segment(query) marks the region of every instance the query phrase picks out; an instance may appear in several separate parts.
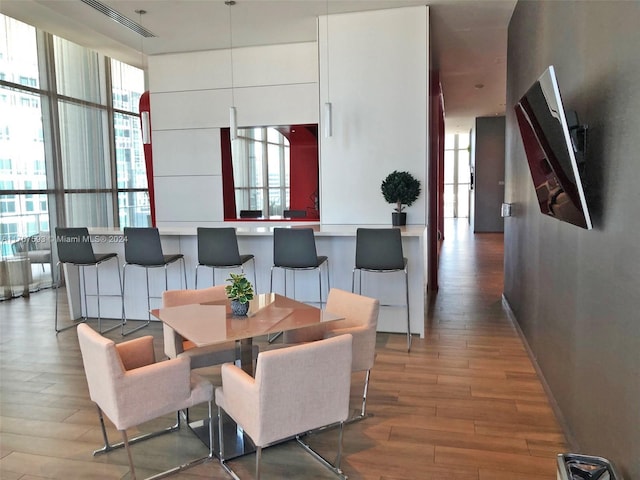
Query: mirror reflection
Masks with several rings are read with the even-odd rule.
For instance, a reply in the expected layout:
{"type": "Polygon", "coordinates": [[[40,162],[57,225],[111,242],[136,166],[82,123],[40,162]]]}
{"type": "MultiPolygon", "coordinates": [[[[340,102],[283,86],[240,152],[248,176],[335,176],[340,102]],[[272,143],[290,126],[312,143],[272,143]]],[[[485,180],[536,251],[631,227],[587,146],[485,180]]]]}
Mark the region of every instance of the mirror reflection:
{"type": "Polygon", "coordinates": [[[234,220],[242,218],[265,219],[319,220],[318,143],[318,124],[307,125],[267,126],[246,127],[238,129],[238,138],[231,143],[229,128],[221,130],[223,187],[225,220],[234,220]]]}

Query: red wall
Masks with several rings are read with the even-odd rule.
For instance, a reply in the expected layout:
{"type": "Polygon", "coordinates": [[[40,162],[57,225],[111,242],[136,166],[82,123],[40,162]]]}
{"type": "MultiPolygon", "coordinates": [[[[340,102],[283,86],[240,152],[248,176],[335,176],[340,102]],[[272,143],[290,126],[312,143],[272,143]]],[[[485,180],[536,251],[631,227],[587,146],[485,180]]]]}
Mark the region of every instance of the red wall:
{"type": "Polygon", "coordinates": [[[429,133],[430,143],[430,162],[428,176],[429,189],[428,234],[428,290],[435,292],[438,288],[438,254],[439,240],[444,238],[444,141],[445,134],[444,121],[444,103],[438,71],[431,71],[430,100],[430,120],[431,129],[429,133]]]}
{"type": "MultiPolygon", "coordinates": [[[[151,220],[151,226],[156,227],[155,197],[153,175],[152,143],[148,144],[143,144],[143,150],[145,159],[146,173],[147,178],[151,220]]],[[[150,97],[148,90],[141,95],[139,102],[139,112],[149,112],[149,129],[150,141],[152,140],[151,133],[150,97]]],[[[140,125],[142,132],[142,118],[140,114],[140,125]]]]}
{"type": "Polygon", "coordinates": [[[290,210],[305,210],[307,214],[306,219],[319,219],[319,176],[317,125],[297,125],[280,132],[290,141],[290,210]]]}

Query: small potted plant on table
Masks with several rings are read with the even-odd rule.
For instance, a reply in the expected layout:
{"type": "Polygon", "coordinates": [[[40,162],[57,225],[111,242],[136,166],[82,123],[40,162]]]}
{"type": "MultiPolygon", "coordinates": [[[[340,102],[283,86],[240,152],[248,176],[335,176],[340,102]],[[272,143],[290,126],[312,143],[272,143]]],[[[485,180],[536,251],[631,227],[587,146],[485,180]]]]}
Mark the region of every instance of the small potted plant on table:
{"type": "Polygon", "coordinates": [[[230,273],[230,277],[226,281],[231,283],[225,286],[225,289],[227,296],[231,301],[231,309],[234,316],[244,316],[247,314],[249,307],[249,301],[253,299],[254,295],[253,287],[243,274],[238,274],[230,273]]]}
{"type": "Polygon", "coordinates": [[[411,206],[419,196],[421,191],[420,182],[411,173],[404,171],[394,171],[383,180],[381,187],[381,191],[385,199],[389,203],[396,204],[395,212],[392,213],[392,226],[398,226],[406,225],[406,212],[403,212],[404,206],[411,206]]]}

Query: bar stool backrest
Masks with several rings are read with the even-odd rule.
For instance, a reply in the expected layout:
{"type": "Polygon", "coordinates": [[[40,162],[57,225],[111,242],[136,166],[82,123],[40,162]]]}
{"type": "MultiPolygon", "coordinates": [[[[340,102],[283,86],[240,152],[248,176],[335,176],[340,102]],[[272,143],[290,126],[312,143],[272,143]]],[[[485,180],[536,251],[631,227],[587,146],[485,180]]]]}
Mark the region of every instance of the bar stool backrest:
{"type": "Polygon", "coordinates": [[[241,265],[242,261],[240,256],[235,228],[231,227],[217,228],[209,228],[199,227],[197,231],[198,255],[198,261],[200,265],[215,266],[234,266],[241,265]]]}
{"type": "Polygon", "coordinates": [[[306,217],[306,211],[304,210],[284,210],[283,215],[284,218],[302,218],[306,217]]]}
{"type": "Polygon", "coordinates": [[[160,266],[165,265],[164,257],[158,229],[149,227],[124,227],[125,245],[125,259],[127,263],[132,264],[146,266],[160,266]]]}
{"type": "Polygon", "coordinates": [[[263,214],[262,210],[241,210],[240,213],[240,218],[260,218],[264,215],[263,214]]]}
{"type": "Polygon", "coordinates": [[[80,265],[91,265],[96,263],[96,258],[92,247],[87,227],[77,227],[71,228],[55,227],[56,237],[56,242],[59,262],[80,265]]]}
{"type": "Polygon", "coordinates": [[[355,268],[369,270],[404,270],[404,261],[400,228],[384,228],[378,229],[358,228],[356,234],[356,253],[355,268]]]}
{"type": "Polygon", "coordinates": [[[274,266],[288,268],[305,268],[318,267],[318,259],[313,228],[274,228],[274,266]]]}

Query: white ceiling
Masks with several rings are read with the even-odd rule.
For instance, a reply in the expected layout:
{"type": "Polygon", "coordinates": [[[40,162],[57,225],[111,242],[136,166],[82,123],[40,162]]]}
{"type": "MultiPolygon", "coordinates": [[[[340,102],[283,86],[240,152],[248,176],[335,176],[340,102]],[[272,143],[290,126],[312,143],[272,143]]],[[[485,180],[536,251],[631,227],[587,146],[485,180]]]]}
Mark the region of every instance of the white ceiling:
{"type": "MultiPolygon", "coordinates": [[[[94,49],[125,62],[140,66],[142,62],[142,51],[148,55],[165,53],[228,48],[230,44],[230,12],[233,47],[311,41],[316,41],[316,17],[320,15],[421,5],[425,5],[425,0],[237,0],[234,7],[225,6],[224,0],[101,0],[101,2],[153,32],[157,37],[144,38],[78,0],[0,0],[0,12],[49,32],[94,49]],[[148,11],[143,16],[134,12],[141,9],[148,11]]],[[[472,127],[474,117],[505,114],[507,26],[517,0],[434,0],[426,2],[430,7],[434,67],[439,68],[444,97],[447,133],[468,132],[472,127]]]]}

